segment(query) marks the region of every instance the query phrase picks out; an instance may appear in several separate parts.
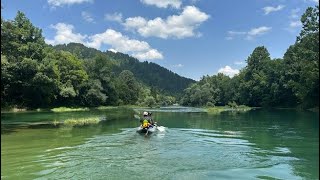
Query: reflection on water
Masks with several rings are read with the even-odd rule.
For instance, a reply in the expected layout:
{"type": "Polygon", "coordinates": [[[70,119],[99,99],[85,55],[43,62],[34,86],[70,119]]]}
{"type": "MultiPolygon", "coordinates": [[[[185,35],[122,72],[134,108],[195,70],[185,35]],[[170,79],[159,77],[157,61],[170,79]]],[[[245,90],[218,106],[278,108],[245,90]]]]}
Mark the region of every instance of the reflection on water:
{"type": "Polygon", "coordinates": [[[315,113],[288,111],[265,111],[261,110],[238,114],[232,113],[223,113],[219,115],[212,115],[201,112],[193,112],[159,111],[154,111],[154,117],[159,124],[166,127],[166,131],[154,133],[146,137],[135,132],[139,122],[133,118],[134,111],[126,109],[88,112],[79,114],[71,113],[58,115],[54,114],[40,114],[41,118],[46,117],[46,121],[67,116],[104,116],[107,120],[97,125],[81,127],[63,127],[41,126],[32,124],[22,127],[21,123],[38,115],[12,115],[6,114],[2,123],[11,127],[12,132],[1,134],[1,179],[152,179],[318,179],[319,155],[319,115],[315,113]]]}

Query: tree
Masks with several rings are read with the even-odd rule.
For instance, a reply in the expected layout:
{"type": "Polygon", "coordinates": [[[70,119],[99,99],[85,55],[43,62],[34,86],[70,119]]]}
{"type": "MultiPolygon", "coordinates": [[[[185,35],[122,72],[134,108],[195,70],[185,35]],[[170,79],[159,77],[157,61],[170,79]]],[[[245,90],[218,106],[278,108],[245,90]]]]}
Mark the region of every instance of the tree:
{"type": "Polygon", "coordinates": [[[267,94],[268,89],[267,76],[266,72],[267,68],[267,63],[271,60],[270,55],[268,51],[264,46],[260,46],[260,47],[255,48],[252,54],[248,57],[247,62],[248,64],[244,71],[244,80],[243,80],[241,85],[240,86],[241,96],[245,97],[247,98],[246,103],[247,104],[251,106],[260,106],[263,104],[263,100],[267,94]]]}
{"type": "Polygon", "coordinates": [[[90,80],[84,84],[83,88],[85,88],[84,92],[82,92],[83,97],[84,105],[91,106],[98,106],[105,103],[107,98],[107,97],[102,91],[103,89],[100,81],[96,79],[94,80],[90,79],[92,80],[90,80]]]}
{"type": "Polygon", "coordinates": [[[152,108],[156,103],[156,102],[153,96],[150,96],[146,97],[145,101],[145,105],[147,105],[147,106],[152,108]]]}
{"type": "Polygon", "coordinates": [[[314,7],[316,8],[309,7],[306,11],[302,16],[301,21],[303,25],[303,29],[300,34],[295,44],[289,47],[287,51],[284,56],[285,68],[287,70],[284,74],[285,82],[285,86],[293,95],[297,100],[296,104],[300,104],[304,107],[308,107],[319,106],[319,6],[314,7]]]}
{"type": "Polygon", "coordinates": [[[125,104],[135,104],[137,101],[139,96],[139,92],[140,90],[139,85],[136,80],[132,72],[128,70],[125,70],[120,73],[118,78],[117,79],[117,85],[116,85],[119,97],[125,104]]]}
{"type": "Polygon", "coordinates": [[[18,11],[17,15],[13,21],[1,21],[1,53],[6,55],[10,61],[18,61],[24,58],[29,58],[37,60],[42,60],[44,56],[43,50],[46,45],[43,38],[42,34],[42,30],[33,26],[29,19],[28,20],[22,12],[18,11]]]}

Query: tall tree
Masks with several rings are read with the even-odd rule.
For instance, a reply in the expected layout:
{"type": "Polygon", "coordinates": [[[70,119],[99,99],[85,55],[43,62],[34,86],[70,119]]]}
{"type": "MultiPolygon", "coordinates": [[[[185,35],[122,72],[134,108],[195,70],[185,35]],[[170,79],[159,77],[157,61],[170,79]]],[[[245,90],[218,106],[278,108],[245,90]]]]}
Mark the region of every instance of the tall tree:
{"type": "Polygon", "coordinates": [[[128,70],[125,70],[120,73],[118,78],[117,81],[117,90],[120,98],[124,104],[134,104],[137,102],[139,95],[140,88],[138,83],[135,78],[132,72],[128,70]]]}
{"type": "Polygon", "coordinates": [[[22,12],[18,11],[17,15],[13,21],[5,21],[1,22],[1,53],[7,55],[8,59],[14,61],[21,61],[23,57],[39,60],[41,60],[44,56],[43,50],[46,45],[43,38],[42,34],[42,30],[33,26],[33,25],[27,17],[22,12]]]}
{"type": "Polygon", "coordinates": [[[301,17],[301,21],[303,25],[303,28],[294,45],[290,46],[284,56],[285,68],[287,70],[284,75],[286,80],[285,87],[294,94],[293,95],[297,100],[297,104],[301,104],[304,108],[305,107],[319,106],[319,6],[314,7],[316,8],[309,7],[306,11],[301,17]]]}

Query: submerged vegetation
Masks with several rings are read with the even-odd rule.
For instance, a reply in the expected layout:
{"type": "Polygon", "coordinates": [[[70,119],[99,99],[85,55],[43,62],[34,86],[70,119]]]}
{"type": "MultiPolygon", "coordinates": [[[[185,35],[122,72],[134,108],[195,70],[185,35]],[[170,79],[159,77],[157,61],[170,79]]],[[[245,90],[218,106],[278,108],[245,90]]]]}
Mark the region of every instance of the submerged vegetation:
{"type": "Polygon", "coordinates": [[[54,108],[50,110],[53,112],[66,112],[81,111],[87,111],[90,109],[88,108],[70,108],[64,107],[60,107],[58,108],[54,108]]]}
{"type": "Polygon", "coordinates": [[[63,122],[64,125],[71,126],[80,126],[94,124],[98,124],[100,122],[100,118],[98,117],[89,117],[91,118],[86,118],[72,119],[68,119],[63,122]]]}
{"type": "Polygon", "coordinates": [[[67,119],[63,121],[60,122],[55,120],[54,122],[53,120],[53,125],[57,126],[58,125],[69,126],[67,127],[80,126],[91,125],[98,124],[101,120],[101,118],[97,117],[88,117],[86,118],[73,118],[67,119]]]}
{"type": "Polygon", "coordinates": [[[240,105],[242,106],[233,107],[227,106],[211,107],[206,107],[205,110],[207,113],[214,114],[218,114],[222,112],[228,111],[243,112],[249,111],[253,109],[252,107],[247,107],[249,106],[240,105]]]}

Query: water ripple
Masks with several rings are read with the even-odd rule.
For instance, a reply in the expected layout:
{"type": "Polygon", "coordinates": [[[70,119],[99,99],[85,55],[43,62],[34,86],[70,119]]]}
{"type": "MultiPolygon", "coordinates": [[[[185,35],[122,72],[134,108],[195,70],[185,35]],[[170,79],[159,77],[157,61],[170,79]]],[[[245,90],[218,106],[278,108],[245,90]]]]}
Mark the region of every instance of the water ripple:
{"type": "Polygon", "coordinates": [[[290,162],[296,159],[290,157],[291,151],[287,148],[283,147],[279,147],[272,151],[264,151],[256,147],[254,143],[249,142],[244,139],[243,132],[231,131],[222,131],[191,129],[171,129],[165,133],[165,137],[157,134],[147,137],[142,136],[135,132],[134,128],[128,129],[123,129],[121,133],[109,135],[98,135],[88,139],[84,144],[72,147],[62,147],[47,150],[45,156],[40,157],[39,163],[43,164],[47,168],[38,173],[42,178],[63,179],[73,178],[78,179],[91,177],[93,179],[105,179],[102,177],[126,179],[148,179],[140,176],[145,174],[146,169],[152,169],[152,173],[148,174],[148,178],[155,179],[185,179],[210,179],[214,178],[225,179],[240,177],[247,179],[262,179],[268,177],[298,179],[300,178],[292,174],[290,162]],[[285,169],[284,173],[280,174],[278,169],[285,169]],[[268,156],[260,155],[264,153],[268,156]],[[281,166],[278,162],[282,162],[281,166]]]}

